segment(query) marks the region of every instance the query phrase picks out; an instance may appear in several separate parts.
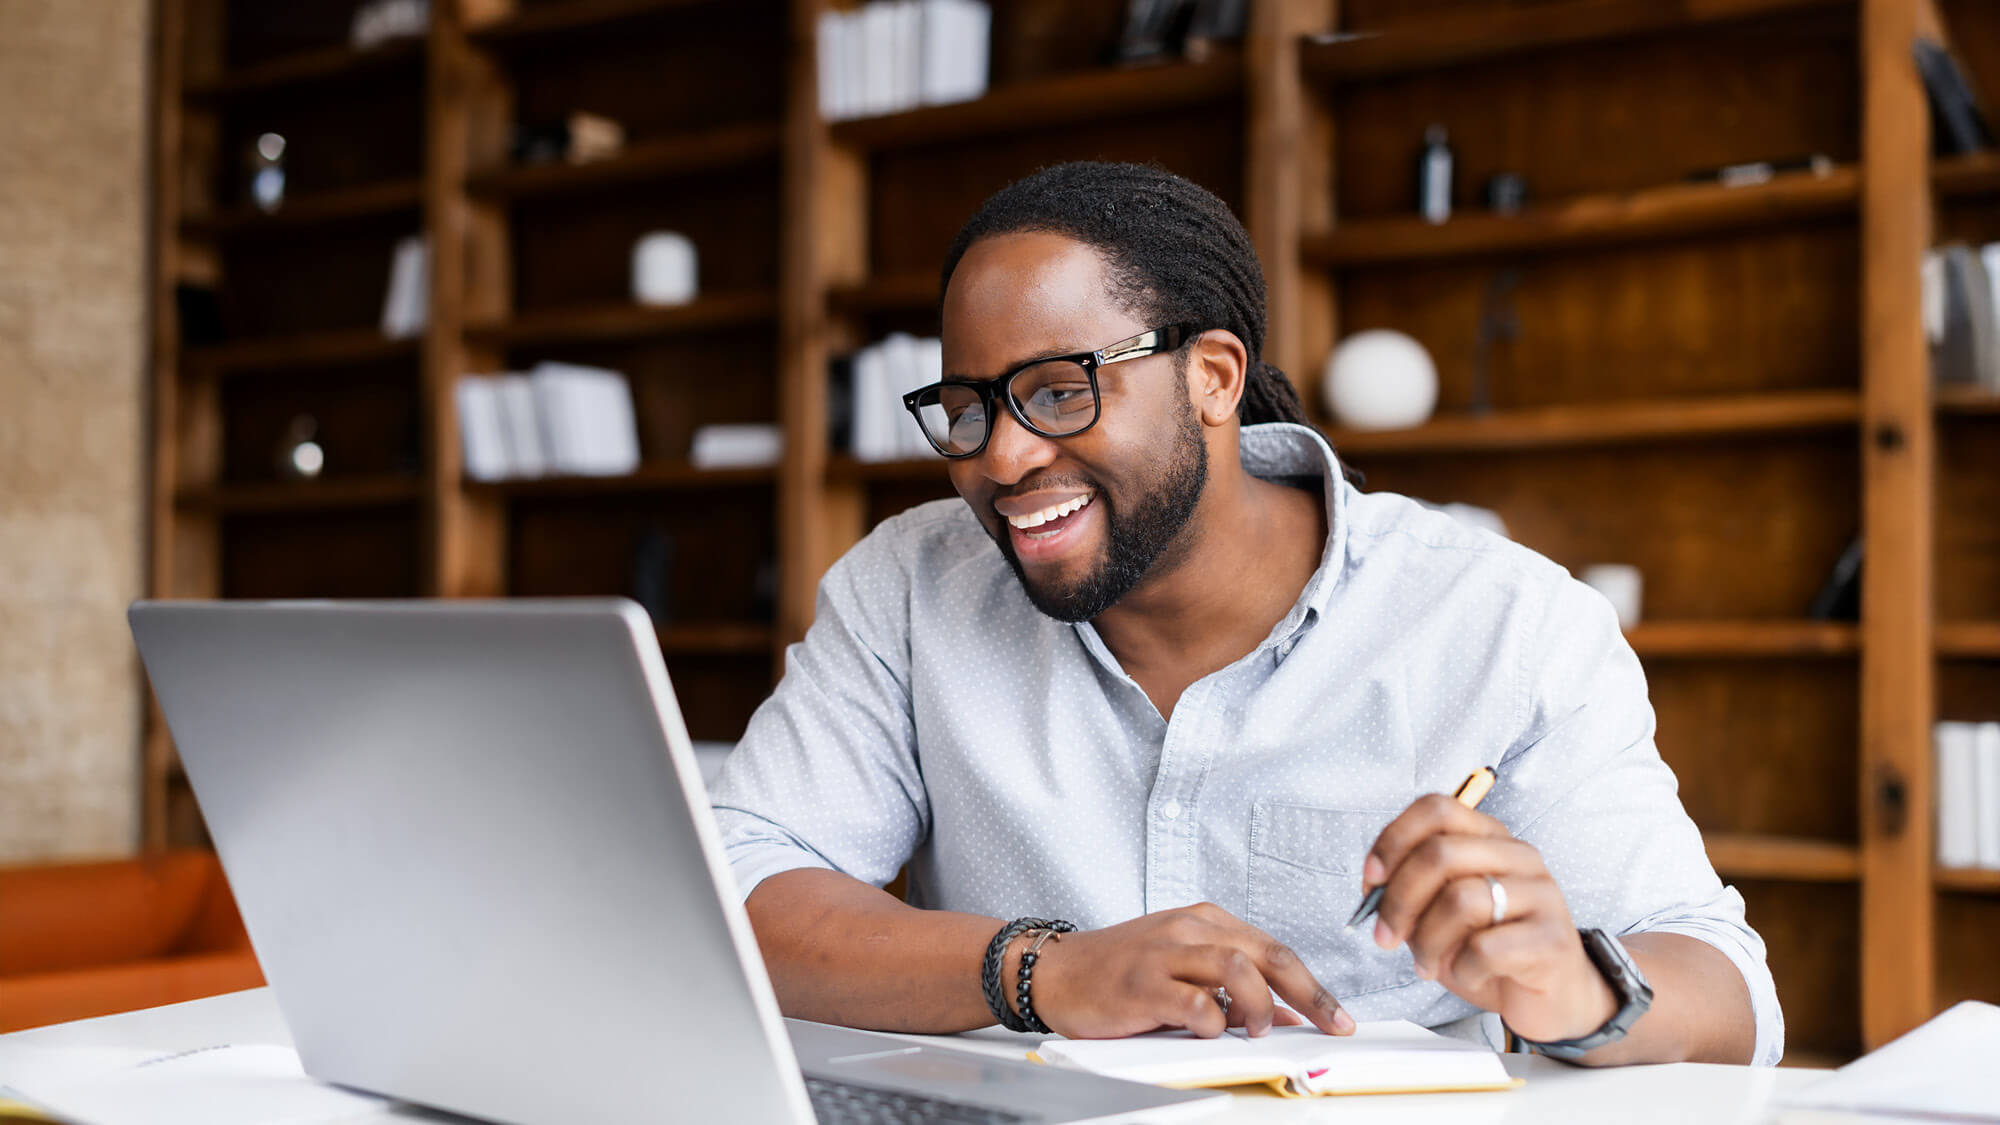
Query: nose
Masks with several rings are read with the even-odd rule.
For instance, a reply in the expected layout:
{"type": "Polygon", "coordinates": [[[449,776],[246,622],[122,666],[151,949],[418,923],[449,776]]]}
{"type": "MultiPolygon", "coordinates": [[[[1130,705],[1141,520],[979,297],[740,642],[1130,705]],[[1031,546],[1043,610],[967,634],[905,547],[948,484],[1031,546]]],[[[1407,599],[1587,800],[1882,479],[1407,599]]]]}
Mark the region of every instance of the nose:
{"type": "Polygon", "coordinates": [[[977,458],[982,473],[995,483],[1005,487],[1016,484],[1031,472],[1047,466],[1057,454],[1055,441],[1028,430],[1003,406],[996,403],[997,408],[992,430],[985,448],[977,458]]]}

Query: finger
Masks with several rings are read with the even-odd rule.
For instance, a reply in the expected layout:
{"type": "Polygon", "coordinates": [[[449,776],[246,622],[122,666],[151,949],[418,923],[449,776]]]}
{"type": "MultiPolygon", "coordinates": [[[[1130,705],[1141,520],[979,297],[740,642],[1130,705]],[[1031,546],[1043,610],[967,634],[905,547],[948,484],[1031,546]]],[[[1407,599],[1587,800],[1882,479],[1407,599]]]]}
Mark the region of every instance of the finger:
{"type": "Polygon", "coordinates": [[[1162,1026],[1183,1028],[1203,1038],[1214,1038],[1223,1034],[1227,1027],[1226,1019],[1210,988],[1180,980],[1170,980],[1163,983],[1154,1005],[1156,1018],[1162,1026]]]}
{"type": "Polygon", "coordinates": [[[1465,992],[1476,993],[1503,979],[1520,981],[1530,987],[1538,986],[1537,962],[1549,960],[1545,928],[1536,921],[1523,919],[1498,926],[1490,926],[1468,936],[1445,968],[1456,986],[1465,992]]]}
{"type": "Polygon", "coordinates": [[[1227,1025],[1244,1027],[1253,1037],[1265,1034],[1271,1025],[1275,1006],[1269,985],[1251,956],[1234,945],[1219,944],[1185,947],[1177,951],[1169,964],[1169,972],[1178,979],[1203,986],[1219,1009],[1221,1005],[1212,993],[1217,986],[1225,988],[1230,999],[1226,1014],[1227,1025]]]}
{"type": "Polygon", "coordinates": [[[1288,1007],[1277,1006],[1274,1011],[1273,1026],[1303,1026],[1309,1022],[1302,1016],[1288,1007]]]}
{"type": "Polygon", "coordinates": [[[1387,825],[1378,836],[1363,863],[1363,890],[1371,889],[1390,878],[1407,856],[1426,840],[1440,834],[1500,837],[1509,836],[1505,827],[1492,817],[1464,806],[1445,794],[1429,794],[1419,798],[1387,825]]]}
{"type": "Polygon", "coordinates": [[[1375,940],[1379,947],[1391,949],[1411,935],[1416,924],[1447,884],[1465,876],[1491,874],[1502,877],[1546,873],[1538,852],[1532,846],[1508,837],[1439,835],[1424,840],[1392,871],[1378,913],[1375,940]]]}
{"type": "Polygon", "coordinates": [[[1233,942],[1253,958],[1261,975],[1273,991],[1295,1010],[1323,1032],[1338,1035],[1351,1034],[1355,1026],[1353,1018],[1343,1009],[1334,995],[1324,987],[1292,949],[1263,930],[1232,917],[1233,942]]]}
{"type": "MultiPolygon", "coordinates": [[[[1478,931],[1496,926],[1493,920],[1494,891],[1486,875],[1456,877],[1445,884],[1414,925],[1407,940],[1419,976],[1426,980],[1441,979],[1441,972],[1464,941],[1478,931]]],[[[1534,911],[1527,879],[1501,882],[1508,910],[1502,921],[1526,918],[1534,911]]]]}

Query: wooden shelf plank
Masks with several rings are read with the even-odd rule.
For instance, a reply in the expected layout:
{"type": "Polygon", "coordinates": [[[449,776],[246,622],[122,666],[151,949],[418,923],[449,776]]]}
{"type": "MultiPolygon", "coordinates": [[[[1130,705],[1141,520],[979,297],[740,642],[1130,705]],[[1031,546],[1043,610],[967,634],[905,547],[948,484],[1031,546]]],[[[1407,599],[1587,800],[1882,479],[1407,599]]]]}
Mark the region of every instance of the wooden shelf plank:
{"type": "Polygon", "coordinates": [[[616,476],[556,476],[487,482],[466,482],[467,491],[521,498],[538,497],[579,497],[657,492],[696,491],[720,488],[756,487],[772,484],[777,478],[777,467],[701,469],[684,462],[653,462],[642,465],[635,473],[616,476]]]}
{"type": "Polygon", "coordinates": [[[827,472],[828,480],[844,483],[934,481],[948,483],[947,460],[938,456],[882,462],[863,462],[849,455],[842,454],[829,457],[827,472]]]}
{"type": "Polygon", "coordinates": [[[936,274],[904,273],[873,278],[855,285],[833,287],[827,294],[828,307],[834,312],[851,316],[887,312],[909,312],[936,311],[939,303],[938,278],[936,274]]]}
{"type": "Polygon", "coordinates": [[[304,369],[418,358],[421,342],[419,338],[389,338],[373,327],[247,340],[187,351],[186,367],[214,376],[273,374],[304,369]]]}
{"type": "Polygon", "coordinates": [[[2000,393],[1973,386],[1951,386],[1934,388],[1934,404],[1941,413],[1952,415],[2000,415],[2000,393]]]}
{"type": "Polygon", "coordinates": [[[465,35],[474,42],[489,47],[515,48],[563,34],[604,29],[621,22],[679,8],[719,2],[715,0],[563,0],[526,8],[513,15],[468,26],[465,35]]]}
{"type": "Polygon", "coordinates": [[[1566,2],[1496,10],[1474,16],[1430,19],[1402,29],[1306,37],[1299,45],[1301,67],[1309,78],[1323,82],[1351,81],[1428,70],[1558,46],[1603,42],[1807,9],[1847,6],[1830,0],[1573,0],[1566,2]]]}
{"type": "Polygon", "coordinates": [[[2000,893],[2000,869],[1964,868],[1939,867],[1934,869],[1933,882],[1936,887],[1944,890],[1972,892],[2000,893]]]}
{"type": "Polygon", "coordinates": [[[1503,411],[1481,416],[1441,416],[1421,426],[1400,430],[1370,431],[1334,428],[1328,434],[1337,451],[1346,456],[1401,456],[1597,446],[1699,439],[1729,434],[1820,430],[1859,425],[1861,405],[1858,392],[1832,390],[1566,405],[1503,411]]]}
{"type": "Polygon", "coordinates": [[[1936,159],[1932,166],[1932,182],[1936,191],[1945,198],[1965,198],[2000,194],[2000,152],[1981,152],[1936,159]]]}
{"type": "Polygon", "coordinates": [[[1626,633],[1627,640],[1642,658],[1828,657],[1852,656],[1860,651],[1860,630],[1856,624],[1808,620],[1727,620],[1719,621],[1666,621],[1641,623],[1626,633]]]}
{"type": "Polygon", "coordinates": [[[1860,852],[1857,846],[1818,840],[1733,833],[1704,833],[1704,841],[1711,863],[1724,878],[1746,878],[1814,882],[1851,882],[1860,878],[1860,852]]]}
{"type": "Polygon", "coordinates": [[[661,649],[667,655],[768,655],[775,646],[775,630],[769,625],[727,622],[696,622],[669,624],[658,628],[657,633],[661,649]]]}
{"type": "Polygon", "coordinates": [[[506,320],[468,323],[464,330],[467,340],[491,346],[521,346],[589,342],[626,341],[758,325],[776,318],[776,295],[768,290],[703,296],[685,305],[663,306],[620,304],[550,309],[519,314],[506,320]]]}
{"type": "Polygon", "coordinates": [[[466,186],[468,194],[497,199],[547,198],[643,183],[689,173],[733,168],[777,159],[781,141],[781,127],[772,123],[733,126],[682,136],[658,139],[629,146],[615,158],[580,164],[557,163],[512,167],[469,177],[466,186]]]}
{"type": "Polygon", "coordinates": [[[1713,183],[1672,184],[1626,193],[1587,196],[1530,208],[1512,217],[1472,212],[1434,225],[1415,215],[1358,220],[1301,239],[1301,254],[1306,263],[1331,268],[1502,255],[1519,255],[1633,243],[1853,213],[1859,197],[1859,179],[1854,167],[1838,167],[1823,175],[1807,172],[1780,175],[1762,184],[1728,187],[1713,183]]]}
{"type": "Polygon", "coordinates": [[[288,55],[229,71],[213,81],[188,84],[184,91],[188,98],[197,100],[253,93],[266,93],[283,87],[327,80],[365,76],[399,68],[417,70],[424,57],[425,44],[422,38],[398,38],[364,50],[342,44],[288,55]]]}
{"type": "Polygon", "coordinates": [[[996,87],[979,100],[949,105],[929,106],[894,114],[836,122],[830,126],[833,140],[859,150],[874,151],[972,139],[1142,114],[1159,114],[1240,96],[1243,92],[1244,72],[1241,55],[1232,51],[1198,63],[1174,63],[1128,69],[1103,69],[996,87]]]}
{"type": "Polygon", "coordinates": [[[1961,658],[1989,658],[2000,659],[2000,622],[1940,622],[1935,627],[1934,642],[1940,656],[1961,658]]]}
{"type": "Polygon", "coordinates": [[[416,502],[421,497],[421,481],[414,476],[399,474],[248,484],[227,484],[204,488],[183,490],[176,496],[176,503],[185,508],[231,514],[305,513],[332,510],[392,506],[416,502]]]}
{"type": "Polygon", "coordinates": [[[187,216],[179,224],[185,236],[237,237],[403,215],[417,220],[422,200],[422,182],[413,180],[380,183],[287,199],[278,210],[266,212],[253,207],[241,207],[210,215],[187,216]]]}

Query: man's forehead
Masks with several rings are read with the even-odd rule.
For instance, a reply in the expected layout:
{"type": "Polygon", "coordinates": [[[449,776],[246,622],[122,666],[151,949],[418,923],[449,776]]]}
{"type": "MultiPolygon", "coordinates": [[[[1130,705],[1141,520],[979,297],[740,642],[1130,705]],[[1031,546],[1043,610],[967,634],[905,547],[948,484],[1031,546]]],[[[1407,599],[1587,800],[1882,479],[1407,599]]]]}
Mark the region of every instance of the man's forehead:
{"type": "Polygon", "coordinates": [[[1104,260],[1094,247],[1057,234],[1034,232],[984,238],[969,249],[954,271],[943,303],[943,335],[946,371],[968,375],[993,374],[1034,355],[1092,349],[1108,342],[1097,338],[1125,321],[1110,294],[1104,260]]]}

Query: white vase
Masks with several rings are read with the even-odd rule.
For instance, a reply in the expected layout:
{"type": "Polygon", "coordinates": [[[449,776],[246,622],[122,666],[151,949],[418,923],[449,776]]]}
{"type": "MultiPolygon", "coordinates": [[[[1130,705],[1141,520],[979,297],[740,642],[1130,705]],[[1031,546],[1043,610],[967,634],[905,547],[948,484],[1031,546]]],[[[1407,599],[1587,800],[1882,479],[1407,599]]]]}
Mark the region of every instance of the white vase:
{"type": "Polygon", "coordinates": [[[1414,427],[1428,420],[1435,408],[1438,395],[1438,375],[1433,361],[1421,344],[1409,336],[1393,330],[1379,329],[1356,333],[1341,342],[1328,360],[1323,381],[1324,404],[1342,425],[1356,429],[1378,430],[1414,427]]]}
{"type": "Polygon", "coordinates": [[[697,259],[693,242],[681,233],[658,230],[642,236],[634,246],[632,266],[632,292],[636,302],[648,305],[679,305],[693,300],[697,294],[697,259]]]}

